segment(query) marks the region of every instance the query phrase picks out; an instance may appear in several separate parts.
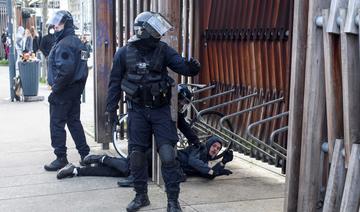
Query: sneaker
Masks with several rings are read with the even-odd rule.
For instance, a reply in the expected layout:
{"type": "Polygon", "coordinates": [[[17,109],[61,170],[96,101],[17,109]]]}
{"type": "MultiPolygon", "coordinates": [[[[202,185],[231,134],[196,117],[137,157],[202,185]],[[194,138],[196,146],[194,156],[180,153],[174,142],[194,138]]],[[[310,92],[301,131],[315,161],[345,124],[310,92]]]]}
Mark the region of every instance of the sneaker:
{"type": "Polygon", "coordinates": [[[84,165],[89,165],[93,164],[102,163],[102,158],[106,156],[104,155],[87,155],[82,161],[84,165]]]}
{"type": "Polygon", "coordinates": [[[56,171],[64,167],[68,164],[68,161],[66,157],[57,157],[56,159],[49,164],[44,165],[44,169],[47,171],[56,171]]]}
{"type": "Polygon", "coordinates": [[[70,163],[68,164],[64,167],[58,171],[57,175],[57,179],[62,179],[68,177],[72,177],[76,175],[73,173],[75,168],[77,168],[72,164],[70,163]]]}

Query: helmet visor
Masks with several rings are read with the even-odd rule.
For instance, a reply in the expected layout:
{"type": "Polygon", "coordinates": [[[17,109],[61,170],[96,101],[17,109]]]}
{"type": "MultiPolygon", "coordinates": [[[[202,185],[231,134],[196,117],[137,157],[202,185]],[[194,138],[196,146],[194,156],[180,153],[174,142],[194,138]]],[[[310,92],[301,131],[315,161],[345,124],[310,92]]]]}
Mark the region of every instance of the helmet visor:
{"type": "Polygon", "coordinates": [[[45,23],[48,25],[59,25],[64,16],[64,14],[59,12],[55,13],[54,13],[52,17],[45,23]]]}
{"type": "Polygon", "coordinates": [[[162,16],[159,14],[155,14],[150,18],[148,19],[144,25],[145,30],[149,32],[149,34],[155,38],[160,38],[168,31],[173,28],[171,24],[162,16]]]}

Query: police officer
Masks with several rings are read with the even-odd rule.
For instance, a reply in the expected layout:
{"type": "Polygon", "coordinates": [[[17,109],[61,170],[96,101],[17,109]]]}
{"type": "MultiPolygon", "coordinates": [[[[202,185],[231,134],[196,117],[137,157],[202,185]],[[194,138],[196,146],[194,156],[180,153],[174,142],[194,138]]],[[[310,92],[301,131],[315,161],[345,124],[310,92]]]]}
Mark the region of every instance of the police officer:
{"type": "Polygon", "coordinates": [[[175,151],[174,147],[178,140],[175,122],[171,118],[170,106],[171,92],[171,87],[174,82],[168,75],[167,68],[168,67],[177,73],[187,76],[193,76],[199,73],[200,67],[199,63],[196,59],[185,60],[172,48],[165,43],[160,41],[161,38],[171,27],[170,23],[158,13],[148,12],[143,12],[137,16],[134,22],[134,36],[130,38],[128,44],[117,51],[114,57],[113,65],[110,76],[107,101],[107,113],[111,120],[116,120],[116,112],[120,98],[121,91],[125,91],[128,108],[128,124],[130,160],[130,167],[131,173],[134,177],[134,188],[136,195],[134,199],[127,207],[127,211],[136,211],[141,208],[150,204],[147,193],[147,165],[145,151],[152,146],[150,142],[152,134],[154,134],[157,148],[162,162],[161,167],[168,199],[167,211],[181,211],[178,199],[180,189],[179,184],[181,180],[182,174],[179,164],[175,159],[175,151]]]}
{"type": "Polygon", "coordinates": [[[54,25],[56,39],[55,44],[50,53],[48,59],[48,83],[51,87],[52,91],[48,98],[50,105],[50,124],[51,144],[54,149],[56,159],[49,164],[44,166],[45,170],[50,171],[55,171],[63,167],[68,164],[66,150],[66,137],[65,124],[68,127],[82,160],[88,154],[90,149],[86,142],[84,131],[80,119],[80,98],[85,86],[86,80],[88,75],[87,58],[86,49],[74,32],[75,27],[73,23],[72,15],[67,11],[63,10],[58,10],[49,20],[46,24],[54,25]]]}

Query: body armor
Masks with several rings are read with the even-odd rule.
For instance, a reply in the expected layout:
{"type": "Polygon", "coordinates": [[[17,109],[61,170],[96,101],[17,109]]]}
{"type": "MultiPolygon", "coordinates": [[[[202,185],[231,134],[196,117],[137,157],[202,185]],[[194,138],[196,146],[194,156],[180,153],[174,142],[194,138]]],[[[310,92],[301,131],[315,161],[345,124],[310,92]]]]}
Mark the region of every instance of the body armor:
{"type": "Polygon", "coordinates": [[[127,99],[137,104],[148,107],[154,108],[162,106],[170,103],[171,95],[171,86],[175,83],[167,74],[166,68],[164,68],[164,55],[163,50],[166,44],[159,42],[152,54],[146,53],[137,49],[134,45],[127,45],[126,62],[126,72],[124,78],[121,83],[121,88],[126,94],[127,99]]]}

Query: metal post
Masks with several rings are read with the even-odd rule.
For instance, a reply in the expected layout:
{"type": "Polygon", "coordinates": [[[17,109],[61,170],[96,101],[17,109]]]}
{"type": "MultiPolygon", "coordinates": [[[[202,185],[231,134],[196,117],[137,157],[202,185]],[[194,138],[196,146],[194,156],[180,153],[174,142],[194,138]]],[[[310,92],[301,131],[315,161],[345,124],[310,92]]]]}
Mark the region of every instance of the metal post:
{"type": "Polygon", "coordinates": [[[14,49],[14,45],[15,45],[13,41],[14,41],[13,36],[13,6],[13,1],[11,0],[7,0],[7,4],[8,22],[8,35],[11,41],[10,51],[8,59],[9,59],[9,69],[10,89],[10,93],[11,101],[14,101],[15,95],[15,90],[13,89],[14,85],[14,78],[16,74],[15,66],[14,49]]]}
{"type": "MultiPolygon", "coordinates": [[[[175,49],[179,50],[180,45],[179,41],[181,37],[180,34],[180,16],[181,18],[180,9],[180,1],[165,1],[160,5],[159,3],[159,12],[167,18],[171,22],[175,29],[175,30],[167,33],[163,40],[175,49]]],[[[156,153],[156,157],[153,157],[153,164],[156,164],[156,166],[153,166],[153,171],[155,174],[154,179],[157,179],[156,183],[159,185],[163,184],[163,181],[161,173],[161,165],[159,156],[156,153]]],[[[177,121],[177,99],[177,95],[173,95],[172,102],[172,119],[177,121]]],[[[177,81],[177,74],[171,71],[169,75],[173,78],[173,79],[177,81]]],[[[172,92],[173,94],[177,92],[175,87],[173,87],[172,92]]],[[[153,146],[153,152],[156,152],[156,148],[153,146]]]]}
{"type": "Polygon", "coordinates": [[[93,23],[94,27],[93,31],[94,49],[94,77],[95,121],[95,139],[98,143],[102,143],[104,150],[108,148],[111,141],[111,134],[107,132],[105,124],[106,96],[108,81],[108,77],[110,73],[113,57],[115,50],[115,0],[93,0],[93,23]]]}

